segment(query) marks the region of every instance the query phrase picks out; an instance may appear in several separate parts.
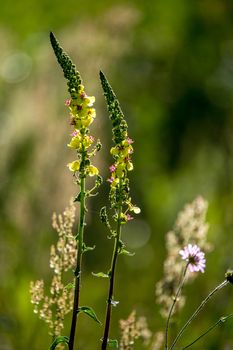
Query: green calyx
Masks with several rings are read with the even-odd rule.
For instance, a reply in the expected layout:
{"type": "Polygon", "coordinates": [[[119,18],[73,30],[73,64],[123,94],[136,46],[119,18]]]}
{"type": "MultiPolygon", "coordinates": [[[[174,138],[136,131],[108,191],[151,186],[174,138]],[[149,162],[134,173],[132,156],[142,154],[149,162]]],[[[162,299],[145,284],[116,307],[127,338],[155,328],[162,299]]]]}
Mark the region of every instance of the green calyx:
{"type": "Polygon", "coordinates": [[[68,84],[68,90],[71,95],[72,98],[75,98],[80,89],[80,85],[82,84],[82,80],[80,74],[76,69],[76,67],[66,52],[63,50],[55,36],[51,31],[50,33],[50,41],[56,57],[63,71],[64,75],[64,76],[68,81],[67,86],[68,84]]]}

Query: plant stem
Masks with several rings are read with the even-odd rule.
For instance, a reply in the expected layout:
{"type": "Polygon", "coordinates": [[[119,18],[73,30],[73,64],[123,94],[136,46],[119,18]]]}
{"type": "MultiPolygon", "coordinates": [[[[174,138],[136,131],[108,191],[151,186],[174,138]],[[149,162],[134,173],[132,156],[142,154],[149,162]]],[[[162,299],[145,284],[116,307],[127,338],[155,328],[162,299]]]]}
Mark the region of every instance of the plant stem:
{"type": "Polygon", "coordinates": [[[173,298],[173,302],[170,309],[166,323],[165,338],[165,349],[168,350],[168,337],[169,325],[173,310],[177,301],[181,290],[183,286],[187,270],[189,263],[187,263],[184,269],[182,275],[181,273],[180,282],[177,291],[174,297],[173,298]]]}
{"type": "Polygon", "coordinates": [[[172,350],[186,329],[192,321],[198,314],[208,301],[213,295],[227,284],[229,283],[227,282],[229,281],[225,280],[221,283],[210,292],[207,297],[203,300],[199,306],[191,316],[185,324],[181,329],[173,342],[169,350],[172,350]]]}
{"type": "Polygon", "coordinates": [[[112,258],[111,268],[109,273],[110,277],[109,284],[109,293],[108,295],[107,306],[105,324],[104,334],[102,344],[102,350],[106,350],[108,341],[108,337],[110,325],[112,307],[112,303],[114,290],[114,282],[115,272],[118,254],[119,243],[121,236],[121,224],[122,226],[121,219],[122,205],[120,204],[118,209],[117,224],[117,228],[114,246],[112,258]]]}
{"type": "Polygon", "coordinates": [[[225,321],[233,316],[233,313],[232,313],[227,316],[222,317],[206,331],[198,337],[192,342],[180,350],[184,350],[190,347],[191,346],[207,334],[215,328],[220,324],[224,323],[225,321]]]}
{"type": "Polygon", "coordinates": [[[71,326],[70,332],[69,343],[69,350],[73,350],[74,346],[75,334],[77,321],[77,317],[79,305],[80,292],[81,282],[81,270],[83,250],[83,236],[84,232],[85,212],[85,177],[81,175],[80,184],[80,214],[77,241],[78,239],[77,256],[77,262],[75,272],[75,286],[73,306],[73,310],[71,326]]]}

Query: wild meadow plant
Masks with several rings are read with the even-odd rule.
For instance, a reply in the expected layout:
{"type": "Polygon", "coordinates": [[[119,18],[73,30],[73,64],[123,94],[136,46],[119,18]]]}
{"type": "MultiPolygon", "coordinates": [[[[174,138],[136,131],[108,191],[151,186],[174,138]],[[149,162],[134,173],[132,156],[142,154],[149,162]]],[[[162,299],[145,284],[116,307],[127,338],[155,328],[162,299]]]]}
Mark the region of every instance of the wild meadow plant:
{"type": "MultiPolygon", "coordinates": [[[[113,240],[112,256],[109,269],[105,272],[92,273],[96,277],[105,278],[109,280],[105,321],[103,323],[103,336],[101,340],[101,349],[116,348],[123,350],[133,350],[139,338],[141,347],[148,350],[168,350],[177,349],[177,344],[183,334],[211,298],[226,285],[233,283],[233,270],[226,271],[224,280],[219,284],[207,295],[181,328],[176,334],[171,334],[171,328],[177,321],[177,313],[185,306],[185,297],[182,292],[186,283],[193,282],[199,272],[204,273],[206,265],[205,253],[211,249],[211,245],[207,241],[208,226],[206,222],[207,203],[202,197],[198,197],[184,208],[179,214],[173,230],[166,235],[167,256],[164,262],[164,276],[156,285],[156,300],[160,307],[160,312],[165,321],[163,329],[156,332],[150,330],[146,318],[142,316],[137,317],[136,310],[132,311],[127,319],[119,321],[121,336],[120,341],[109,338],[112,314],[112,308],[118,305],[118,301],[114,299],[114,287],[116,279],[116,267],[119,256],[123,254],[129,256],[134,255],[127,248],[122,240],[122,228],[129,221],[134,220],[133,214],[140,214],[140,208],[132,203],[130,195],[129,178],[128,173],[133,170],[132,156],[133,152],[133,141],[128,134],[128,126],[118,100],[104,73],[100,71],[100,80],[112,124],[113,146],[110,151],[113,161],[109,168],[110,174],[107,180],[109,184],[109,204],[100,209],[100,219],[107,227],[109,231],[108,238],[113,240]]],[[[95,141],[90,131],[90,127],[96,116],[96,112],[93,106],[96,97],[87,95],[79,72],[69,57],[62,48],[52,32],[50,38],[54,53],[67,81],[69,96],[64,103],[70,110],[70,124],[72,128],[71,139],[67,146],[75,152],[75,159],[67,165],[73,176],[74,181],[78,188],[78,192],[62,215],[53,215],[52,225],[58,235],[58,242],[50,248],[50,266],[53,271],[52,281],[48,293],[43,280],[39,280],[30,284],[31,301],[34,306],[34,312],[49,325],[49,333],[52,337],[51,350],[67,347],[71,350],[77,349],[75,343],[78,315],[85,314],[100,323],[93,309],[88,306],[81,306],[80,301],[81,287],[86,288],[81,283],[83,259],[85,253],[94,249],[85,244],[87,201],[89,197],[97,195],[97,190],[103,181],[96,166],[92,164],[92,159],[101,148],[100,140],[95,141]],[[72,313],[69,336],[62,335],[64,326],[64,318],[68,313],[72,313]],[[79,218],[77,233],[74,228],[75,220],[75,206],[78,202],[79,218]],[[88,177],[95,178],[92,187],[86,186],[88,177]],[[73,272],[73,281],[68,280],[69,272],[73,272]]],[[[178,348],[183,350],[188,348],[225,321],[232,317],[233,313],[222,317],[195,339],[191,339],[188,345],[178,348]]],[[[95,343],[100,347],[98,338],[95,343]]]]}

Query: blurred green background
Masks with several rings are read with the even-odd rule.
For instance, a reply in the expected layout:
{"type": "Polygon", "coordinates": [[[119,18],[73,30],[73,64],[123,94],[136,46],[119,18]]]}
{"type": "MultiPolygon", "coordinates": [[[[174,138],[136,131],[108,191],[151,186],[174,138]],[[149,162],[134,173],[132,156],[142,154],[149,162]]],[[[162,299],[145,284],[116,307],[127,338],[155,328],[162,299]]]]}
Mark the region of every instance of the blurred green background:
{"type": "MultiPolygon", "coordinates": [[[[76,190],[66,164],[73,159],[73,153],[66,147],[70,132],[64,99],[68,97],[62,73],[57,64],[49,43],[49,31],[52,29],[81,72],[88,94],[96,96],[97,117],[92,134],[101,138],[103,149],[98,157],[97,162],[103,176],[108,177],[108,167],[111,161],[108,152],[111,142],[111,128],[97,75],[100,69],[105,72],[118,96],[129,125],[129,134],[135,140],[134,171],[131,176],[131,189],[134,202],[142,208],[142,214],[125,229],[125,237],[128,231],[129,248],[137,253],[133,258],[119,259],[115,298],[121,302],[114,310],[111,337],[119,337],[118,320],[127,317],[134,307],[140,315],[146,315],[151,330],[163,329],[164,321],[160,318],[155,301],[155,283],[161,278],[163,260],[165,256],[164,235],[172,226],[179,210],[198,195],[204,196],[209,202],[208,220],[210,224],[209,239],[216,247],[208,256],[206,273],[202,275],[188,288],[189,300],[181,316],[181,322],[210,290],[223,279],[225,270],[232,266],[233,194],[233,20],[233,2],[226,0],[185,0],[129,1],[97,0],[75,1],[23,0],[16,2],[8,0],[1,3],[0,18],[0,143],[1,147],[0,168],[0,350],[48,349],[50,342],[46,326],[33,313],[29,298],[28,288],[30,280],[41,279],[50,280],[49,259],[49,247],[56,239],[56,233],[50,228],[52,211],[62,212],[76,190]]],[[[108,189],[106,183],[100,190],[101,196],[91,199],[89,205],[87,241],[96,244],[96,250],[85,256],[82,303],[93,307],[102,321],[104,317],[107,281],[92,277],[90,272],[106,270],[109,265],[112,242],[106,239],[106,232],[99,222],[99,209],[105,203],[108,189]]],[[[228,288],[206,308],[185,338],[197,335],[221,316],[233,312],[232,291],[228,288]]],[[[198,344],[193,349],[233,349],[233,322],[229,321],[226,325],[198,344]]],[[[98,349],[103,330],[83,316],[79,328],[79,349],[98,349]]]]}

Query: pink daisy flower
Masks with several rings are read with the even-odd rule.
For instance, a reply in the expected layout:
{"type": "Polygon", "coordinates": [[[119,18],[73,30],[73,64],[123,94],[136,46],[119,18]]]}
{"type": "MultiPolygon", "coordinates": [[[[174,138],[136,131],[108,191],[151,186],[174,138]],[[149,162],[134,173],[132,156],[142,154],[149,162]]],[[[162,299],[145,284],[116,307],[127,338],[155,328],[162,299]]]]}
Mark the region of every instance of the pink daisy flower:
{"type": "Polygon", "coordinates": [[[188,244],[184,249],[180,250],[179,253],[180,254],[182,259],[188,262],[188,267],[191,272],[196,272],[201,271],[203,274],[206,266],[206,261],[204,251],[203,253],[197,245],[188,244]]]}

